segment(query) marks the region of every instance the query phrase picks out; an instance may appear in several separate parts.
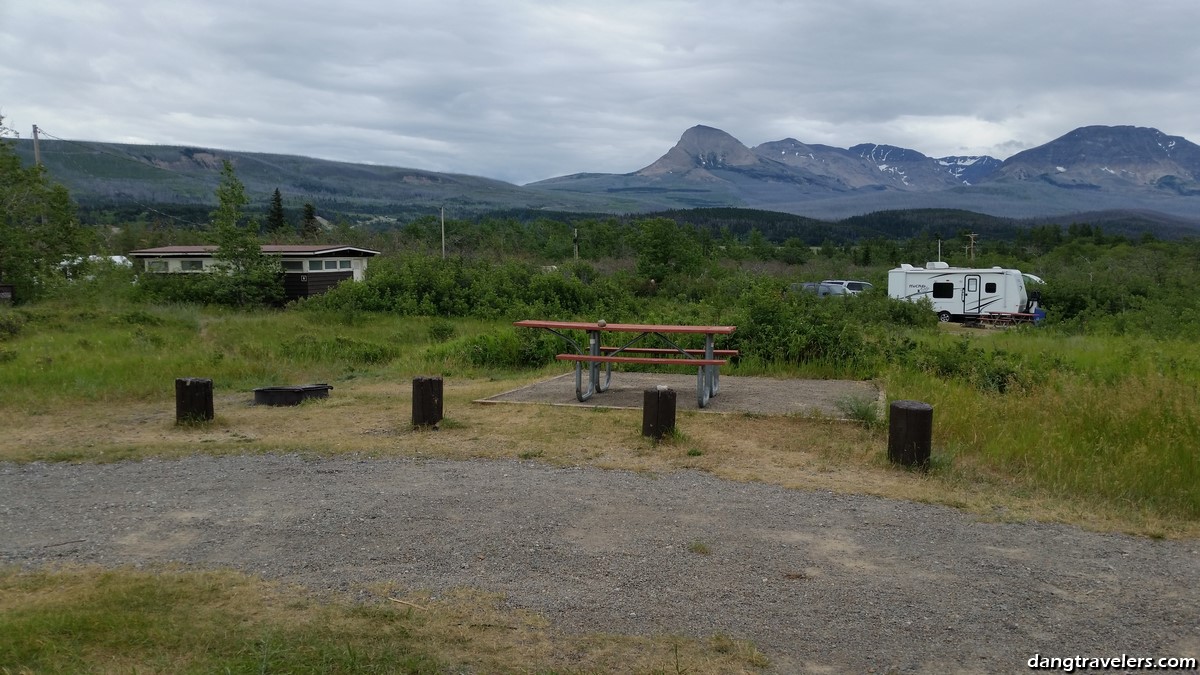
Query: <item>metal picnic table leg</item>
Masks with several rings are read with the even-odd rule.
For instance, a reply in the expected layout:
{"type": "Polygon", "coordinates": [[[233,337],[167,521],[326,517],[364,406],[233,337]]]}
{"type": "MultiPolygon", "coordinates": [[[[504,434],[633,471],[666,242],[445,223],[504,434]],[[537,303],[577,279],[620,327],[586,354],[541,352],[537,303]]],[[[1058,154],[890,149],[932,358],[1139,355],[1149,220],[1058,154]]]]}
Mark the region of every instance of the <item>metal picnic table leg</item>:
{"type": "Polygon", "coordinates": [[[583,402],[589,399],[595,392],[594,383],[589,382],[589,389],[585,392],[582,387],[582,375],[583,363],[578,361],[575,364],[576,397],[578,401],[583,402]]]}
{"type": "MultiPolygon", "coordinates": [[[[605,392],[610,388],[613,364],[610,362],[604,364],[605,376],[603,383],[600,382],[598,375],[599,371],[597,368],[597,381],[596,386],[598,392],[605,392]]],[[[598,363],[596,367],[600,367],[598,363]]]]}
{"type": "MultiPolygon", "coordinates": [[[[597,361],[593,361],[589,363],[589,378],[592,390],[599,392],[603,392],[607,390],[608,386],[607,380],[603,385],[600,382],[600,376],[601,364],[597,361]]],[[[588,347],[590,356],[601,356],[600,343],[600,332],[597,330],[589,330],[589,343],[588,347]]],[[[609,373],[609,381],[611,378],[611,370],[609,373]]],[[[611,364],[608,364],[608,368],[611,369],[611,364]]]]}
{"type": "MultiPolygon", "coordinates": [[[[585,392],[582,385],[582,362],[576,360],[575,365],[576,397],[581,402],[588,400],[596,391],[597,370],[594,364],[589,366],[589,389],[585,392]]],[[[544,327],[549,331],[566,341],[578,354],[583,354],[583,350],[574,339],[550,327],[544,327]]],[[[589,349],[589,353],[598,353],[598,334],[589,332],[592,338],[592,343],[589,349]]]]}
{"type": "Polygon", "coordinates": [[[698,365],[697,380],[697,399],[699,408],[704,408],[710,399],[710,391],[707,382],[707,371],[710,366],[698,365]]]}
{"type": "MultiPolygon", "coordinates": [[[[718,394],[719,390],[719,366],[709,366],[709,373],[708,384],[710,397],[718,394]]],[[[710,360],[714,358],[714,335],[710,333],[705,335],[705,358],[710,360]]]]}
{"type": "MultiPolygon", "coordinates": [[[[612,368],[612,362],[604,363],[605,375],[603,383],[600,382],[600,363],[593,363],[592,378],[596,391],[602,393],[608,390],[611,384],[612,368]]],[[[601,355],[600,342],[600,330],[589,331],[589,354],[596,356],[601,355]]]]}
{"type": "MultiPolygon", "coordinates": [[[[719,366],[713,365],[703,365],[698,367],[697,382],[697,398],[699,407],[704,408],[712,397],[719,392],[719,366]]],[[[714,334],[708,333],[705,337],[704,359],[714,360],[714,334]]]]}

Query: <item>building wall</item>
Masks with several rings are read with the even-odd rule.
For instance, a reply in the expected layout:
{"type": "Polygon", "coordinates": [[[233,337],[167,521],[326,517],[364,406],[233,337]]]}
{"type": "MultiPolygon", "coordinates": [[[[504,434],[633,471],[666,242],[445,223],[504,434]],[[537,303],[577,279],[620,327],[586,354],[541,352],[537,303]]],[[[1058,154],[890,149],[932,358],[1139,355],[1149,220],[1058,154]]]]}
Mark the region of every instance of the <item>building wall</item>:
{"type": "MultiPolygon", "coordinates": [[[[280,259],[284,269],[284,286],[286,299],[290,300],[323,293],[345,280],[363,281],[368,259],[343,257],[336,258],[284,256],[280,259]]],[[[163,257],[145,259],[146,272],[175,273],[200,273],[211,272],[217,261],[213,258],[189,257],[184,258],[163,257]]]]}
{"type": "Polygon", "coordinates": [[[188,273],[208,272],[216,260],[212,258],[148,258],[145,262],[145,269],[149,272],[188,273]]]}
{"type": "Polygon", "coordinates": [[[303,272],[308,273],[315,272],[319,273],[342,272],[350,272],[354,281],[361,281],[365,279],[365,272],[367,265],[367,258],[289,258],[285,257],[282,261],[285,271],[290,274],[303,272]]]}
{"type": "Polygon", "coordinates": [[[289,300],[321,294],[345,280],[353,279],[353,273],[350,269],[343,271],[321,272],[289,272],[284,275],[284,284],[285,298],[289,300]]]}

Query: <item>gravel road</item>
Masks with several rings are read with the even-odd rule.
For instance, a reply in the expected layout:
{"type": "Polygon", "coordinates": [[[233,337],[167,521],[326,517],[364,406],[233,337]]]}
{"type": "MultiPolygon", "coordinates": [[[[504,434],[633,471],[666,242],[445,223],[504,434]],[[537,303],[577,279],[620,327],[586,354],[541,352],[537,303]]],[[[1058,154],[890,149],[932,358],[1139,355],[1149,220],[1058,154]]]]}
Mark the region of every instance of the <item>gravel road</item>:
{"type": "Polygon", "coordinates": [[[466,586],[505,593],[512,605],[541,612],[564,631],[685,634],[704,638],[717,632],[754,642],[779,672],[1025,672],[1030,656],[1200,656],[1200,543],[1091,533],[1060,525],[984,523],[950,508],[882,499],[732,482],[690,470],[657,476],[586,468],[555,468],[531,462],[311,459],[294,456],[198,457],[108,464],[0,464],[0,563],[32,566],[65,562],[116,565],[179,562],[200,567],[229,567],[318,589],[353,590],[359,583],[392,582],[413,590],[466,586]]]}

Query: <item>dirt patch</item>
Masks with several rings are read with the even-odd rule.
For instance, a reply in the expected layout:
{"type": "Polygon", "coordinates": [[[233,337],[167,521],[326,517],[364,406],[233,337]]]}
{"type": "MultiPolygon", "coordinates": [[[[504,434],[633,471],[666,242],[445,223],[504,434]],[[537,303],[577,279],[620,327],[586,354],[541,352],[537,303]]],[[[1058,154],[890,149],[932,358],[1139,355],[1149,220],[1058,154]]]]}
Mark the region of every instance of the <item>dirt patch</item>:
{"type": "Polygon", "coordinates": [[[525,403],[641,410],[644,390],[664,385],[676,390],[678,408],[711,413],[743,413],[767,415],[818,415],[835,418],[843,417],[838,402],[849,398],[879,400],[882,393],[870,382],[836,380],[781,379],[761,377],[721,377],[719,393],[701,410],[697,404],[696,375],[634,373],[614,373],[610,389],[583,402],[577,401],[574,374],[568,373],[480,400],[481,403],[525,403]]]}

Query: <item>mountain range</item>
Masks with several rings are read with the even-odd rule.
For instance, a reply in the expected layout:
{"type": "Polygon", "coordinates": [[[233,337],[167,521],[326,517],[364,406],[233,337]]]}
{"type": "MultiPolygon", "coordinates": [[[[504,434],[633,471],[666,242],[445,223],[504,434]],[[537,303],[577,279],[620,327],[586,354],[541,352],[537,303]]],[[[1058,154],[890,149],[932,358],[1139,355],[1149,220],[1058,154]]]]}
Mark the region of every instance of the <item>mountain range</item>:
{"type": "Polygon", "coordinates": [[[1042,146],[1026,150],[1003,161],[987,156],[929,157],[915,150],[886,145],[860,144],[847,149],[804,143],[791,138],[748,147],[724,131],[699,125],[686,131],[675,146],[651,165],[631,174],[579,174],[531,184],[541,189],[587,193],[638,193],[644,198],[695,206],[727,205],[731,203],[816,217],[846,217],[872,211],[917,208],[956,208],[1009,217],[1035,217],[1111,209],[1152,210],[1187,218],[1200,218],[1200,145],[1150,128],[1094,126],[1079,128],[1042,146]]]}
{"type": "MultiPolygon", "coordinates": [[[[318,208],[352,214],[377,214],[401,217],[443,207],[463,213],[517,208],[568,211],[627,213],[698,207],[744,207],[832,219],[885,210],[948,208],[1016,218],[1052,217],[1114,210],[1162,213],[1200,225],[1200,145],[1150,128],[1127,126],[1086,126],[1004,160],[986,156],[929,157],[913,149],[865,143],[843,149],[786,138],[749,147],[722,130],[699,125],[685,131],[677,143],[652,164],[628,174],[578,173],[520,186],[480,177],[289,156],[187,147],[43,140],[40,153],[51,176],[68,187],[80,204],[211,204],[222,159],[232,161],[249,193],[262,202],[278,187],[289,203],[313,202],[318,208]]],[[[29,161],[33,154],[30,140],[17,140],[17,151],[29,161]]]]}

